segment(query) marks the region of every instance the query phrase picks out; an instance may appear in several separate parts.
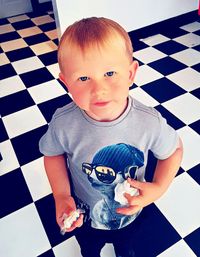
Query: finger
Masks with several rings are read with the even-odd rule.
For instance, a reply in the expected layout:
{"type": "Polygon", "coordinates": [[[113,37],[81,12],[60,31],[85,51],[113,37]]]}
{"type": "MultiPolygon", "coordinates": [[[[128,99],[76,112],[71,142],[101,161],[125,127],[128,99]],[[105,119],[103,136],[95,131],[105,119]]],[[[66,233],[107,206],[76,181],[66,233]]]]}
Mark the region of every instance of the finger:
{"type": "Polygon", "coordinates": [[[127,215],[132,215],[136,213],[140,210],[140,207],[136,205],[135,206],[131,206],[119,208],[116,209],[116,212],[120,214],[127,215]]]}
{"type": "Polygon", "coordinates": [[[140,195],[136,196],[131,196],[130,194],[126,193],[124,193],[124,195],[127,200],[129,205],[136,206],[134,205],[139,205],[140,197],[140,195]]]}
{"type": "Polygon", "coordinates": [[[56,219],[57,223],[58,224],[60,228],[64,225],[64,221],[63,216],[61,217],[59,217],[56,219]]]}
{"type": "Polygon", "coordinates": [[[144,182],[142,182],[129,178],[127,179],[129,180],[127,180],[129,184],[133,187],[137,189],[143,189],[144,185],[144,182]]]}

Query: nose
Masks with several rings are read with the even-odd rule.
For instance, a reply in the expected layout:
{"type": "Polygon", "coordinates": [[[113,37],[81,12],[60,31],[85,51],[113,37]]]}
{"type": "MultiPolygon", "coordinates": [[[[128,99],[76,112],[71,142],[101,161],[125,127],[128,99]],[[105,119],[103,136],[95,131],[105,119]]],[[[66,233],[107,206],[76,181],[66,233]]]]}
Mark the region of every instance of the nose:
{"type": "Polygon", "coordinates": [[[97,81],[93,82],[92,92],[93,96],[99,99],[103,98],[104,97],[108,94],[109,90],[108,85],[104,82],[100,81],[97,81]]]}

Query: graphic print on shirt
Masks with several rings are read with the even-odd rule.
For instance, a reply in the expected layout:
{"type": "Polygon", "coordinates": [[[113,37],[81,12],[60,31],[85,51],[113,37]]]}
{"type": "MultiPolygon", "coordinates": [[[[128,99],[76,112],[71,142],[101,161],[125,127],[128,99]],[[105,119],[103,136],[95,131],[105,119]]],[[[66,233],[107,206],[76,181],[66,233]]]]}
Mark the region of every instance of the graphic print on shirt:
{"type": "Polygon", "coordinates": [[[133,146],[128,144],[120,143],[118,144],[110,145],[103,148],[98,151],[93,158],[92,163],[82,163],[82,170],[87,176],[90,183],[93,188],[101,193],[102,199],[97,202],[94,207],[91,211],[91,217],[94,222],[96,228],[103,229],[118,229],[125,226],[132,220],[132,216],[124,215],[116,213],[116,208],[124,206],[115,200],[115,190],[116,186],[124,182],[129,177],[136,179],[140,168],[144,165],[144,154],[139,150],[133,146]]]}

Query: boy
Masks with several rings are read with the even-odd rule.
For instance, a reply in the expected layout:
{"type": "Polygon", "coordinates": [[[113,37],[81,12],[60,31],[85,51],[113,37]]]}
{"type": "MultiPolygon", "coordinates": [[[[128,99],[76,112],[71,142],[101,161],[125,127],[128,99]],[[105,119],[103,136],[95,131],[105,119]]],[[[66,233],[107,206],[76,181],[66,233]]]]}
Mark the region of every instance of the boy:
{"type": "Polygon", "coordinates": [[[81,20],[68,27],[61,39],[58,51],[58,60],[60,68],[60,77],[73,97],[73,102],[57,110],[53,117],[48,130],[40,141],[40,150],[44,155],[44,163],[48,178],[51,185],[55,201],[57,222],[59,226],[63,226],[63,214],[71,215],[79,206],[86,207],[86,213],[81,215],[65,232],[69,232],[80,226],[75,235],[81,247],[82,257],[99,257],[101,249],[106,242],[112,242],[118,256],[129,257],[134,256],[133,241],[136,231],[137,217],[143,208],[156,200],[165,192],[178,171],[182,157],[182,144],[175,130],[168,125],[165,120],[154,108],[147,107],[135,100],[129,96],[129,88],[133,83],[138,66],[137,62],[132,59],[133,50],[129,36],[121,26],[114,21],[104,18],[97,18],[93,17],[81,20]],[[144,177],[148,151],[150,149],[158,160],[152,183],[144,181],[144,177]],[[124,181],[128,182],[129,190],[137,190],[132,194],[122,190],[124,181]],[[86,221],[87,211],[90,215],[86,221]],[[67,159],[67,166],[65,160],[65,155],[67,159]]]}

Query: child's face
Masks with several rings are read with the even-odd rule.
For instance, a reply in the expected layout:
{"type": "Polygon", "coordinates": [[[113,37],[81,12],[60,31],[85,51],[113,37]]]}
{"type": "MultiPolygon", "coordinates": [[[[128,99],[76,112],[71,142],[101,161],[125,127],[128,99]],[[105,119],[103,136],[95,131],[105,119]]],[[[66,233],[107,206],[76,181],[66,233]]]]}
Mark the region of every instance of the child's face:
{"type": "Polygon", "coordinates": [[[94,48],[87,50],[84,54],[74,46],[67,54],[66,52],[64,58],[66,62],[63,73],[59,75],[61,79],[66,85],[73,98],[74,102],[92,118],[99,121],[110,121],[119,117],[125,109],[127,105],[127,99],[129,92],[129,87],[132,85],[138,65],[135,61],[131,63],[126,53],[124,43],[120,38],[113,43],[111,43],[105,47],[99,48],[94,48]]]}

